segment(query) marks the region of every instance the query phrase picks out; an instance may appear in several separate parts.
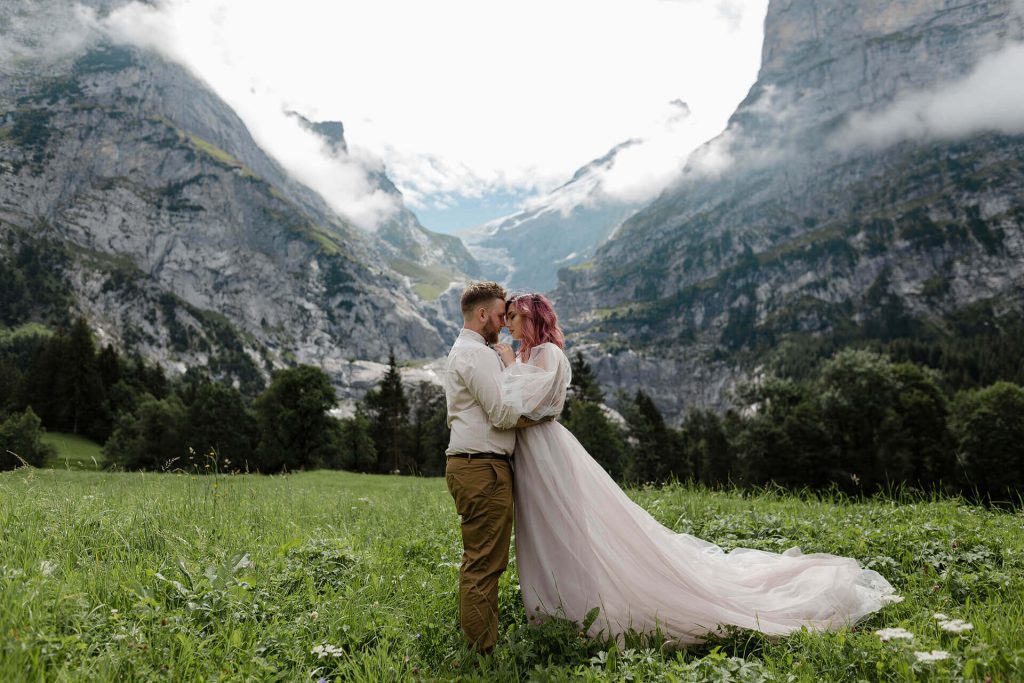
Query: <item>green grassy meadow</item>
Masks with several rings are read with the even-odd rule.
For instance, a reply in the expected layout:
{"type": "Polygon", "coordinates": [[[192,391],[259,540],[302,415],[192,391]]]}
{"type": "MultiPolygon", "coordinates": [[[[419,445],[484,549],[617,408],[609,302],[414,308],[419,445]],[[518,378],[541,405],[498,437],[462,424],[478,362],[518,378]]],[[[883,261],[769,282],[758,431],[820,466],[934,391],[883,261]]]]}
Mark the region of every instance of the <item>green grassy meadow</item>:
{"type": "Polygon", "coordinates": [[[803,632],[773,641],[749,631],[681,652],[659,647],[657,639],[629,638],[624,649],[582,637],[576,627],[558,620],[538,627],[525,624],[513,565],[501,581],[502,632],[495,656],[481,659],[465,650],[457,627],[456,578],[461,547],[456,514],[443,481],[322,471],[280,476],[83,472],[61,468],[0,473],[0,681],[88,680],[235,681],[433,680],[804,681],[1024,680],[1024,513],[988,510],[954,500],[852,501],[768,492],[752,495],[679,486],[632,491],[634,498],[666,525],[722,544],[782,551],[788,546],[851,555],[884,574],[905,597],[851,630],[825,634],[803,632]],[[941,630],[935,612],[973,624],[959,635],[941,630]],[[914,634],[913,640],[882,641],[874,631],[899,626],[914,634]],[[913,652],[948,651],[947,659],[920,663],[913,652]],[[313,650],[332,645],[326,657],[313,650]]]}
{"type": "Polygon", "coordinates": [[[54,468],[81,470],[94,470],[101,469],[106,461],[100,445],[86,438],[72,434],[53,432],[45,432],[42,436],[43,442],[54,447],[56,452],[55,456],[49,459],[48,466],[54,468]]]}

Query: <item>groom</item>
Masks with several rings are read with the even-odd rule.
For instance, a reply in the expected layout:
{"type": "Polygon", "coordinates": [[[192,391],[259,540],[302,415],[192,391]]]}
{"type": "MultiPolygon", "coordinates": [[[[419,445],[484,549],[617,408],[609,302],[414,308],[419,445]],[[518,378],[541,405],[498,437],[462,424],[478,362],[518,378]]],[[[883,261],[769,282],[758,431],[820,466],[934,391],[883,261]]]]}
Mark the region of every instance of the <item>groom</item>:
{"type": "Polygon", "coordinates": [[[493,347],[505,322],[505,289],[495,282],[478,282],[469,284],[462,296],[463,327],[449,354],[444,379],[450,440],[446,455],[446,481],[460,517],[464,551],[460,568],[459,595],[460,626],[470,646],[482,653],[493,651],[497,638],[498,614],[498,581],[508,562],[509,545],[513,522],[513,487],[511,460],[515,445],[515,428],[535,424],[512,412],[510,407],[502,404],[501,389],[502,362],[493,347]]]}

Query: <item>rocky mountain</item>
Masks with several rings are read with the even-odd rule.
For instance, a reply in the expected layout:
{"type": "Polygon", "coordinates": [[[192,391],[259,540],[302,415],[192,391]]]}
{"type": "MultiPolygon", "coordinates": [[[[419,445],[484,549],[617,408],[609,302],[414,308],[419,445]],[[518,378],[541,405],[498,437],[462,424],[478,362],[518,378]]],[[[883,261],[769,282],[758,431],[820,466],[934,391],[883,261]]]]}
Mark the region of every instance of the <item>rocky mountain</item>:
{"type": "Polygon", "coordinates": [[[1024,311],[1024,128],[988,120],[984,105],[958,93],[983,93],[991,70],[1024,40],[1024,23],[1020,3],[1007,0],[829,3],[816,0],[772,0],[768,8],[760,74],[723,134],[693,153],[682,176],[654,202],[633,215],[587,262],[562,270],[556,297],[579,346],[587,350],[602,381],[610,387],[648,391],[668,414],[677,418],[689,405],[725,407],[731,386],[765,368],[781,372],[810,363],[844,345],[869,340],[914,340],[926,344],[997,329],[1024,311]]]}
{"type": "MultiPolygon", "coordinates": [[[[411,288],[446,280],[474,263],[459,243],[425,231],[407,210],[378,236],[355,228],[328,207],[319,195],[293,179],[254,142],[237,114],[189,72],[146,51],[89,40],[72,54],[35,59],[21,54],[3,61],[0,83],[0,271],[19,276],[42,269],[53,274],[46,289],[4,290],[5,326],[84,314],[107,342],[154,359],[172,369],[205,364],[216,374],[256,387],[271,369],[301,362],[325,368],[343,393],[369,361],[386,359],[390,345],[401,359],[434,358],[443,354],[456,330],[435,305],[415,296],[411,288]]],[[[19,33],[27,24],[25,3],[4,3],[3,39],[40,39],[19,33]]],[[[321,129],[341,133],[340,125],[321,129]]]]}
{"type": "Polygon", "coordinates": [[[549,291],[556,286],[558,269],[586,262],[620,224],[641,206],[612,198],[602,191],[602,176],[614,164],[618,153],[637,142],[630,140],[615,147],[605,155],[581,167],[569,181],[533,203],[530,207],[507,217],[497,219],[461,234],[486,276],[501,282],[512,289],[528,289],[532,291],[549,291]]]}
{"type": "MultiPolygon", "coordinates": [[[[435,300],[454,282],[463,282],[467,276],[474,277],[481,274],[480,266],[458,237],[434,232],[421,225],[417,216],[404,205],[400,191],[383,171],[371,171],[369,175],[372,186],[395,198],[399,210],[376,229],[376,236],[383,242],[388,264],[392,269],[408,278],[415,292],[422,298],[429,301],[435,300]]],[[[313,122],[298,114],[293,114],[302,125],[322,137],[330,155],[345,156],[348,152],[342,121],[313,122]]]]}

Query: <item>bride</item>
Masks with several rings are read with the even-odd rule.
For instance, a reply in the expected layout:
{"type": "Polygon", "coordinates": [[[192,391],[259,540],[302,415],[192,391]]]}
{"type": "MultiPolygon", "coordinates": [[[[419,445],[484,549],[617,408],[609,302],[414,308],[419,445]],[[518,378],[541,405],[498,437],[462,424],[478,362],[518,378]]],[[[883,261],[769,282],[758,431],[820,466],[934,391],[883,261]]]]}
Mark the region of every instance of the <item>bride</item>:
{"type": "MultiPolygon", "coordinates": [[[[660,629],[667,638],[681,645],[700,643],[709,634],[722,633],[729,625],[781,636],[805,626],[812,630],[839,629],[899,599],[891,585],[875,571],[862,569],[854,559],[821,553],[805,555],[796,547],[779,554],[751,549],[737,549],[727,553],[713,543],[665,528],[627,496],[563,425],[551,421],[517,432],[514,477],[516,554],[523,601],[531,622],[555,615],[581,623],[592,608],[600,608],[589,635],[620,635],[631,629],[644,634],[660,629]]],[[[513,338],[521,343],[517,355],[508,344],[496,346],[503,363],[503,402],[534,421],[560,414],[571,375],[562,333],[550,301],[540,294],[527,294],[508,299],[505,319],[513,338]]]]}

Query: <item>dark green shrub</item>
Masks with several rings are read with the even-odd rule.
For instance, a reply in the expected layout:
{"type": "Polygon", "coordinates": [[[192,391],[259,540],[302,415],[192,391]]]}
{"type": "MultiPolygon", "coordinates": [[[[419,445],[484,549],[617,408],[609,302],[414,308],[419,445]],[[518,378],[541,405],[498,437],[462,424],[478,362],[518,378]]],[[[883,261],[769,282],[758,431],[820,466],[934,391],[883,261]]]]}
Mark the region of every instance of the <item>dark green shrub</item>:
{"type": "Polygon", "coordinates": [[[987,388],[958,393],[953,404],[951,428],[958,450],[958,457],[964,484],[969,489],[976,489],[983,495],[1017,501],[1024,486],[1024,388],[1007,382],[999,382],[987,388]]]}
{"type": "Polygon", "coordinates": [[[37,467],[43,466],[47,460],[55,455],[55,448],[43,443],[41,439],[43,432],[41,420],[29,407],[23,412],[13,414],[0,424],[0,470],[14,469],[25,464],[37,467]]]}

